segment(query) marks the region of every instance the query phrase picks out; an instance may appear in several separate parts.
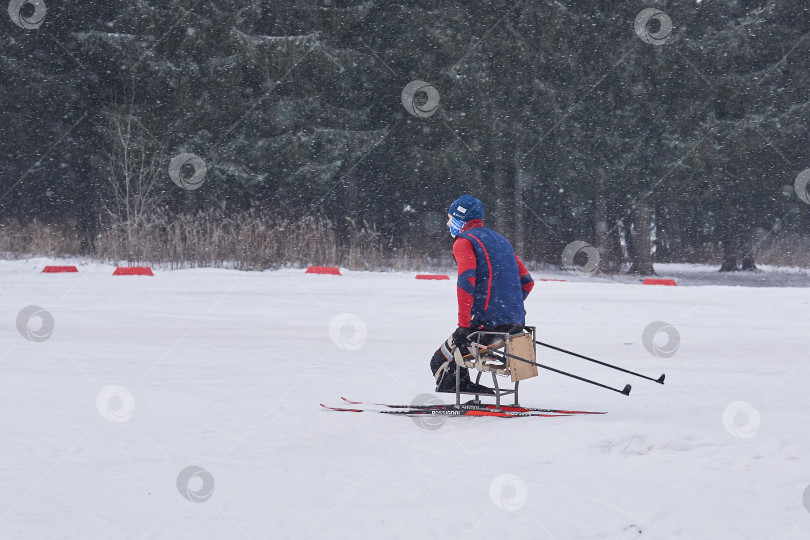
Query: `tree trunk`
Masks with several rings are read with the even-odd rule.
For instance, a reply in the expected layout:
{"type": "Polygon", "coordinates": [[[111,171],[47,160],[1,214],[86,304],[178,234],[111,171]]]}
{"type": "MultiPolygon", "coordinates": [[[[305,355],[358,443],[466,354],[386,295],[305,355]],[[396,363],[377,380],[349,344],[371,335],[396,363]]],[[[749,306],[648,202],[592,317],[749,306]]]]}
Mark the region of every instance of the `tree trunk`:
{"type": "MultiPolygon", "coordinates": [[[[335,233],[341,242],[345,242],[354,236],[354,232],[358,223],[358,195],[356,171],[353,170],[346,173],[344,177],[340,179],[340,183],[335,187],[334,192],[330,194],[335,202],[333,209],[334,214],[331,212],[326,216],[333,221],[335,233]]],[[[349,264],[349,262],[341,259],[337,264],[349,264]]]]}
{"type": "Polygon", "coordinates": [[[343,198],[343,206],[344,214],[352,219],[358,219],[359,215],[359,196],[358,181],[355,169],[348,172],[343,178],[342,185],[337,188],[342,190],[343,198]]]}
{"type": "Polygon", "coordinates": [[[514,211],[515,227],[515,232],[514,239],[516,252],[522,255],[524,244],[524,218],[523,191],[523,172],[520,161],[520,151],[516,146],[514,149],[514,197],[515,207],[514,211]]]}
{"type": "Polygon", "coordinates": [[[595,222],[595,230],[596,248],[600,257],[600,262],[599,269],[602,271],[612,268],[612,252],[609,235],[608,216],[607,202],[604,187],[604,173],[600,172],[597,177],[596,183],[595,210],[594,220],[595,222]]]}
{"type": "Polygon", "coordinates": [[[746,230],[745,237],[743,241],[743,251],[741,265],[741,270],[746,271],[757,271],[758,269],[755,264],[754,247],[754,232],[751,230],[746,230]]]}
{"type": "Polygon", "coordinates": [[[741,270],[748,271],[755,271],[759,269],[756,266],[754,256],[752,252],[747,252],[742,256],[741,270]]]}
{"type": "MultiPolygon", "coordinates": [[[[673,210],[671,203],[660,204],[656,211],[656,218],[655,222],[656,230],[656,249],[654,261],[667,263],[682,261],[683,257],[682,240],[680,236],[681,230],[679,223],[679,215],[677,207],[673,210]]],[[[671,201],[673,197],[667,198],[671,201]]]]}
{"type": "Polygon", "coordinates": [[[629,273],[643,275],[655,275],[652,259],[651,228],[651,209],[647,202],[640,202],[635,209],[635,217],[633,235],[633,242],[634,248],[632,254],[632,263],[629,273]]]}
{"type": "MultiPolygon", "coordinates": [[[[739,228],[740,248],[742,253],[741,270],[746,271],[757,271],[754,254],[755,238],[755,228],[751,221],[750,214],[744,221],[744,223],[739,223],[739,228]]],[[[749,177],[748,185],[753,185],[755,182],[749,177]]]]}
{"type": "Polygon", "coordinates": [[[670,213],[668,224],[668,245],[672,259],[673,260],[683,261],[684,257],[684,251],[682,234],[683,230],[681,226],[680,212],[677,207],[673,212],[670,213]]]}
{"type": "Polygon", "coordinates": [[[494,169],[493,173],[494,185],[496,193],[495,204],[495,228],[501,235],[508,236],[506,228],[505,195],[505,173],[503,159],[503,149],[500,141],[496,141],[494,151],[494,169]]]}
{"type": "Polygon", "coordinates": [[[620,255],[619,267],[623,263],[633,260],[635,251],[634,244],[634,238],[632,232],[632,217],[623,216],[617,217],[617,226],[619,227],[615,242],[617,251],[620,255]],[[624,240],[624,245],[622,245],[622,237],[624,240]]]}
{"type": "Polygon", "coordinates": [[[722,219],[722,224],[721,241],[723,249],[723,257],[720,272],[726,272],[739,270],[737,259],[739,250],[739,233],[736,216],[736,209],[730,204],[725,204],[722,219]]]}
{"type": "Polygon", "coordinates": [[[723,258],[720,270],[721,272],[738,271],[736,253],[736,248],[729,242],[723,241],[723,258]]]}

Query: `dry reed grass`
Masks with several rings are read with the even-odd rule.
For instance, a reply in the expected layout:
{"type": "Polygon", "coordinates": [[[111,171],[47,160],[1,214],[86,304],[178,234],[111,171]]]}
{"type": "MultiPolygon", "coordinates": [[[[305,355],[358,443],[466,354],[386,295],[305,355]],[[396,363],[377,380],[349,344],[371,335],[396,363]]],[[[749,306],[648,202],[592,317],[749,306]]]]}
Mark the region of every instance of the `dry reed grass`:
{"type": "Polygon", "coordinates": [[[392,237],[379,233],[373,225],[349,221],[340,236],[334,223],[322,217],[306,216],[296,220],[279,219],[258,211],[250,211],[228,216],[218,208],[195,214],[174,216],[161,212],[135,225],[112,223],[104,225],[97,237],[83,244],[79,232],[69,227],[43,225],[35,220],[26,226],[9,222],[0,229],[0,250],[6,258],[84,256],[100,261],[123,265],[142,264],[169,268],[220,267],[247,270],[262,270],[288,266],[299,267],[310,265],[339,266],[354,270],[403,270],[448,268],[452,261],[444,249],[431,249],[428,238],[422,246],[395,244],[392,237]]]}
{"type": "MultiPolygon", "coordinates": [[[[109,223],[103,226],[95,239],[84,238],[77,228],[66,225],[44,224],[36,219],[25,225],[11,220],[0,225],[0,256],[15,259],[37,256],[58,257],[85,256],[97,261],[123,265],[142,264],[170,268],[214,267],[256,270],[313,265],[339,266],[354,270],[449,270],[454,266],[448,250],[432,237],[410,244],[398,243],[369,224],[349,221],[340,233],[334,223],[322,217],[306,216],[296,220],[280,219],[257,210],[227,216],[220,208],[202,212],[173,216],[161,211],[137,225],[109,223]]],[[[788,233],[783,233],[766,239],[756,247],[756,263],[778,266],[810,268],[810,238],[788,233]]],[[[716,247],[685,255],[683,262],[719,264],[722,252],[716,247]]]]}
{"type": "Polygon", "coordinates": [[[804,237],[784,232],[779,234],[768,237],[758,245],[755,251],[755,258],[758,263],[787,267],[795,267],[810,268],[810,237],[804,237]]]}
{"type": "Polygon", "coordinates": [[[25,225],[13,220],[0,224],[0,252],[6,258],[23,258],[31,256],[42,255],[56,257],[66,257],[81,254],[84,250],[81,234],[78,230],[66,225],[54,225],[44,224],[35,219],[25,225]]]}

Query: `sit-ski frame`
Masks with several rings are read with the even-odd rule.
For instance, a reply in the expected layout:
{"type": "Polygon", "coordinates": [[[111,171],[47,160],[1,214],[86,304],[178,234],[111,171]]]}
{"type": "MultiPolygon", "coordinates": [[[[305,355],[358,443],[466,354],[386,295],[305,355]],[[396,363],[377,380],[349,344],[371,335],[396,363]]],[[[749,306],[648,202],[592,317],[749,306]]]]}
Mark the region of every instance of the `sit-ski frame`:
{"type": "MultiPolygon", "coordinates": [[[[511,354],[510,345],[512,338],[530,332],[533,349],[536,340],[535,327],[531,326],[523,326],[524,332],[516,333],[488,331],[479,330],[471,333],[469,337],[473,344],[473,362],[465,362],[466,367],[478,370],[475,382],[479,384],[483,371],[491,372],[494,387],[496,406],[496,411],[501,411],[501,396],[514,395],[514,406],[519,407],[518,395],[520,379],[514,382],[514,389],[500,388],[496,375],[509,376],[511,373],[513,360],[507,355],[511,354]],[[496,360],[503,363],[495,368],[483,370],[479,369],[486,364],[482,363],[487,359],[496,360]],[[495,357],[489,355],[487,349],[493,349],[492,344],[497,347],[496,352],[504,352],[507,354],[495,357]],[[485,336],[495,336],[488,346],[481,343],[485,336]]],[[[475,395],[474,403],[480,404],[480,394],[472,392],[461,392],[460,387],[460,366],[456,367],[456,386],[455,390],[456,398],[455,409],[461,409],[460,395],[475,395]]],[[[534,361],[534,354],[529,360],[534,361]]]]}

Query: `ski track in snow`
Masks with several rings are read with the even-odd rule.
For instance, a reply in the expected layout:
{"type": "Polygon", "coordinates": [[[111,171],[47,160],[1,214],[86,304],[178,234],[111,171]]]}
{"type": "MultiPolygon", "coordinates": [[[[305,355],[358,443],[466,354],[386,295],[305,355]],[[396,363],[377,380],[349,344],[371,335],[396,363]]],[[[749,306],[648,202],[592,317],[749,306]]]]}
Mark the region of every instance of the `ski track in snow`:
{"type": "MultiPolygon", "coordinates": [[[[630,398],[545,371],[521,385],[521,403],[525,406],[609,411],[604,416],[543,418],[444,418],[429,425],[408,417],[325,411],[318,403],[341,406],[341,398],[404,404],[433,389],[428,358],[455,327],[455,281],[416,281],[413,273],[344,272],[343,277],[307,275],[300,270],[253,272],[207,269],[156,272],[156,277],[113,277],[110,265],[82,265],[78,274],[39,274],[46,260],[0,261],[0,434],[0,472],[0,539],[209,539],[232,538],[415,539],[524,538],[555,539],[805,539],[810,537],[810,512],[802,501],[810,482],[810,432],[806,410],[810,363],[807,328],[810,288],[661,287],[604,281],[538,282],[527,303],[528,322],[537,326],[540,340],[653,376],[667,373],[665,387],[538,347],[539,362],[615,386],[634,385],[630,398]],[[653,321],[666,321],[678,330],[681,345],[673,356],[661,359],[644,350],[641,333],[653,321]],[[42,343],[24,340],[15,324],[20,310],[38,305],[54,316],[53,334],[42,343]],[[189,465],[205,469],[188,482],[192,494],[214,487],[207,501],[191,502],[178,493],[178,475],[189,465]]],[[[535,272],[536,279],[560,274],[535,272]]]]}

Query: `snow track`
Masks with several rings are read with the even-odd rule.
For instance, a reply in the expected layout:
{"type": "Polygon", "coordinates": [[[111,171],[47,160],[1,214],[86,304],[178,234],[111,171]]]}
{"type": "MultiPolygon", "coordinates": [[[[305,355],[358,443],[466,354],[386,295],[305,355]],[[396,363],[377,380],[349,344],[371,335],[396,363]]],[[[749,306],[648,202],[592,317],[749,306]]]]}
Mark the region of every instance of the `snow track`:
{"type": "MultiPolygon", "coordinates": [[[[319,403],[338,405],[342,394],[359,400],[406,404],[432,389],[428,359],[455,326],[455,282],[414,280],[414,274],[346,272],[343,277],[306,275],[300,270],[251,273],[222,270],[156,271],[156,277],[112,277],[112,266],[81,265],[75,274],[39,274],[43,261],[0,262],[0,435],[0,474],[0,538],[126,539],[315,538],[334,539],[499,538],[618,539],[804,539],[810,537],[810,513],[802,498],[810,483],[810,424],[806,408],[810,365],[807,328],[810,288],[658,287],[600,281],[538,282],[526,305],[540,340],[653,376],[666,372],[665,387],[540,348],[540,362],[616,386],[634,384],[629,398],[547,372],[520,385],[523,406],[602,411],[610,414],[546,419],[431,418],[329,413],[319,403]],[[678,334],[677,350],[670,357],[655,356],[643,346],[644,330],[655,321],[667,322],[678,334]],[[54,320],[50,336],[47,318],[28,317],[19,329],[18,314],[31,305],[43,308],[54,320]]],[[[653,341],[662,351],[668,336],[660,332],[653,341]]]]}

